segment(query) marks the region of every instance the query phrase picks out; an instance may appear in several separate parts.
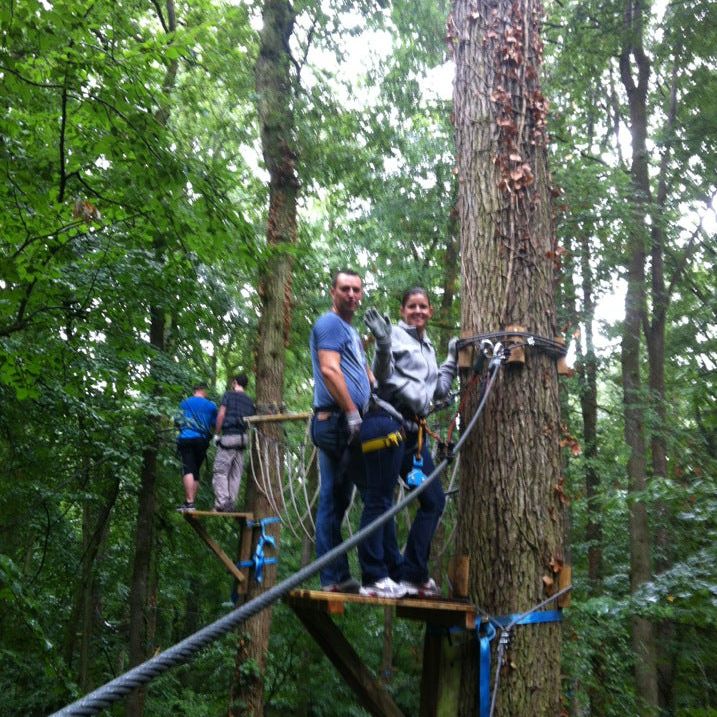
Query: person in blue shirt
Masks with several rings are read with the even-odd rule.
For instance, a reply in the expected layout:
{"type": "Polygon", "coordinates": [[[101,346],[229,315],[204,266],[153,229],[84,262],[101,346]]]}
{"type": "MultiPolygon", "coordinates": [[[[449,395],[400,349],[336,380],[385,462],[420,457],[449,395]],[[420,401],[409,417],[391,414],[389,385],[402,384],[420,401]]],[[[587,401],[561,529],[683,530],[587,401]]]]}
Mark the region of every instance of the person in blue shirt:
{"type": "Polygon", "coordinates": [[[177,439],[177,449],[181,459],[183,483],[185,494],[185,502],[178,507],[179,512],[195,510],[195,499],[198,490],[201,466],[204,461],[217,418],[217,408],[215,404],[206,398],[207,388],[206,384],[200,383],[193,386],[193,395],[183,400],[179,405],[180,413],[176,422],[179,432],[177,439]]]}
{"type": "MultiPolygon", "coordinates": [[[[313,415],[311,423],[311,437],[318,449],[320,474],[319,500],[316,519],[316,553],[319,558],[342,541],[341,525],[350,501],[354,483],[362,481],[364,472],[359,436],[363,415],[368,405],[372,377],[358,332],[350,325],[363,297],[362,279],[354,270],[342,269],[333,276],[331,291],[332,308],[315,322],[310,335],[310,348],[314,378],[313,415]]],[[[360,585],[351,575],[347,556],[343,555],[320,571],[322,590],[341,592],[358,592],[360,585]]]]}

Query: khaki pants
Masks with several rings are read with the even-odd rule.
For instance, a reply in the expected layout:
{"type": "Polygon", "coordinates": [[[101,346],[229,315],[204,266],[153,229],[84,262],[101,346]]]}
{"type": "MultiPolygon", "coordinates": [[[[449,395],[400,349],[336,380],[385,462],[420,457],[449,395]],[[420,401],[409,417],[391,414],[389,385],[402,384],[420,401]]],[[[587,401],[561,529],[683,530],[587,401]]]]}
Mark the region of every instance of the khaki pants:
{"type": "Polygon", "coordinates": [[[220,511],[236,511],[236,501],[240,486],[244,459],[244,451],[238,448],[226,449],[218,445],[214,462],[212,485],[215,497],[214,509],[220,511]]]}

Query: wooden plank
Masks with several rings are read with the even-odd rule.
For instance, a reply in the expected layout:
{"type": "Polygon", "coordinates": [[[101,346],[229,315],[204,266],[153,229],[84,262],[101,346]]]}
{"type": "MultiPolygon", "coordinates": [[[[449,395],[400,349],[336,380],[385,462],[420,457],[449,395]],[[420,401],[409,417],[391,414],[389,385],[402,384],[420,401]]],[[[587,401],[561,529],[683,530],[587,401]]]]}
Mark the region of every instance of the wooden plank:
{"type": "Polygon", "coordinates": [[[194,510],[192,511],[183,511],[183,515],[186,517],[199,518],[231,518],[246,521],[253,520],[254,516],[253,513],[241,512],[228,512],[212,511],[194,510]]]}
{"type": "Polygon", "coordinates": [[[338,627],[328,615],[315,609],[290,602],[292,608],[311,635],[357,696],[360,703],[369,713],[378,717],[405,717],[387,691],[363,663],[338,627]]]}
{"type": "Polygon", "coordinates": [[[342,612],[346,603],[380,606],[396,606],[397,615],[403,618],[423,621],[446,627],[455,626],[473,629],[477,613],[475,606],[467,602],[449,601],[442,598],[428,598],[406,597],[399,599],[372,597],[349,593],[337,593],[299,589],[291,592],[284,600],[291,605],[334,613],[342,612]]]}
{"type": "Polygon", "coordinates": [[[397,617],[425,622],[437,627],[457,627],[469,630],[473,630],[475,626],[475,614],[474,610],[467,611],[463,610],[449,610],[444,608],[436,611],[429,606],[418,607],[412,606],[397,605],[397,617]]]}
{"type": "Polygon", "coordinates": [[[247,423],[277,422],[280,421],[305,420],[312,416],[311,410],[306,412],[294,413],[272,414],[255,415],[242,418],[247,423]]]}
{"type": "MultiPolygon", "coordinates": [[[[196,513],[188,512],[183,513],[186,520],[213,552],[218,556],[220,560],[233,576],[239,581],[240,585],[246,581],[245,577],[235,564],[226,554],[222,548],[211,538],[202,524],[194,517],[196,513]]],[[[231,514],[222,514],[226,516],[231,514]]]]}

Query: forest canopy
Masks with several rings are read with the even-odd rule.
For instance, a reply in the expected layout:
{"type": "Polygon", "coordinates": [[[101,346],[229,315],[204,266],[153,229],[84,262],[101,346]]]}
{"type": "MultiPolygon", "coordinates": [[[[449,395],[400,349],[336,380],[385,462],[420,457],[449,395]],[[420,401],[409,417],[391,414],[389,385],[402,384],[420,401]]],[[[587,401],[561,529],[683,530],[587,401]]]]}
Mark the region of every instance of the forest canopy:
{"type": "MultiPolygon", "coordinates": [[[[0,713],[48,715],[231,610],[230,578],[174,510],[183,497],[172,416],[195,382],[206,381],[216,402],[235,373],[246,372],[259,404],[293,412],[311,410],[312,390],[308,337],[311,325],[328,306],[331,274],[340,267],[353,267],[365,277],[365,304],[397,320],[400,295],[408,286],[426,286],[435,305],[431,336],[440,354],[461,330],[461,304],[478,301],[461,287],[461,255],[452,85],[456,45],[452,3],[424,0],[304,2],[13,0],[0,5],[0,326],[0,456],[6,472],[0,495],[0,713]],[[285,56],[284,75],[271,76],[267,48],[273,22],[285,56]],[[278,186],[290,191],[297,212],[276,236],[278,186]],[[274,79],[277,103],[267,100],[274,79]],[[272,298],[284,303],[271,315],[272,298]]],[[[562,628],[562,705],[566,715],[717,715],[717,293],[715,263],[717,144],[717,5],[701,0],[668,3],[600,2],[546,2],[540,30],[544,60],[541,71],[556,248],[558,331],[569,345],[575,371],[560,380],[562,476],[558,487],[567,515],[565,560],[572,565],[573,597],[562,628]],[[634,634],[650,634],[652,679],[635,659],[634,634]]],[[[262,682],[264,715],[366,715],[286,605],[276,605],[262,682]]],[[[257,665],[236,665],[236,641],[226,638],[151,685],[129,714],[231,715],[230,696],[257,665]]],[[[418,714],[422,626],[396,619],[387,659],[383,611],[347,612],[342,629],[406,714],[418,714]]],[[[296,571],[313,548],[306,536],[283,529],[277,579],[296,571]]],[[[309,439],[294,425],[280,435],[292,450],[304,449],[309,439]]],[[[209,472],[200,483],[199,504],[211,505],[209,472]]],[[[445,561],[434,552],[435,578],[445,586],[445,561]]],[[[451,531],[445,529],[445,555],[452,554],[451,531]]],[[[442,431],[453,415],[436,414],[442,431]]]]}

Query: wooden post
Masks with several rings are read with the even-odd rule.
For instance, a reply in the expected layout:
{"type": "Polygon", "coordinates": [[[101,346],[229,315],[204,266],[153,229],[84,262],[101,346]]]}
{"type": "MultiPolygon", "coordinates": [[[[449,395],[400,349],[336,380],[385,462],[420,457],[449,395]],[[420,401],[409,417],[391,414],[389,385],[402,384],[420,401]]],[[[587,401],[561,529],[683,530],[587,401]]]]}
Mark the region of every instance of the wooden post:
{"type": "MultiPolygon", "coordinates": [[[[560,590],[569,586],[572,582],[572,566],[568,564],[564,564],[561,569],[558,575],[558,589],[560,590]]],[[[570,607],[572,591],[567,592],[556,600],[558,607],[563,608],[570,607]]]]}
{"type": "MultiPolygon", "coordinates": [[[[468,345],[461,349],[458,353],[458,367],[462,369],[467,369],[472,368],[474,359],[474,346],[468,345]]],[[[473,333],[465,330],[461,332],[461,338],[469,338],[473,333]]]]}
{"type": "MultiPolygon", "coordinates": [[[[525,351],[523,347],[526,345],[525,337],[517,335],[506,337],[506,344],[509,349],[510,347],[510,355],[506,362],[508,364],[513,364],[520,365],[525,364],[525,351]]],[[[526,331],[525,327],[518,325],[509,325],[504,328],[507,332],[511,331],[524,332],[526,331]]]]}
{"type": "Polygon", "coordinates": [[[425,632],[421,686],[421,696],[419,717],[456,717],[459,713],[460,684],[462,664],[464,660],[474,660],[475,642],[470,631],[452,632],[427,623],[425,632]]]}
{"type": "MultiPolygon", "coordinates": [[[[566,356],[560,356],[557,360],[557,371],[559,376],[566,376],[570,377],[574,375],[574,369],[568,366],[566,356]]],[[[562,337],[553,337],[555,342],[565,346],[565,339],[562,337]]]]}
{"type": "Polygon", "coordinates": [[[456,555],[451,557],[449,564],[449,577],[451,585],[451,592],[450,597],[460,599],[464,599],[468,597],[469,572],[470,566],[470,555],[456,555]]]}

